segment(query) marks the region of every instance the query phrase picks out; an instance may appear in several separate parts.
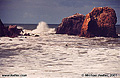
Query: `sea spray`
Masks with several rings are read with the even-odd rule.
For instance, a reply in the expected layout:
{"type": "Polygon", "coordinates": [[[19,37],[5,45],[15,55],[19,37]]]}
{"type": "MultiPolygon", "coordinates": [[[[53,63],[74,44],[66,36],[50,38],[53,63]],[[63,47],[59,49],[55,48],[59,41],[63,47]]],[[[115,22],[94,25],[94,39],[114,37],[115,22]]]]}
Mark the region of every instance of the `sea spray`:
{"type": "Polygon", "coordinates": [[[38,34],[41,33],[48,32],[50,29],[47,24],[48,23],[42,21],[40,22],[39,23],[36,29],[32,30],[32,33],[38,34]]]}
{"type": "Polygon", "coordinates": [[[46,22],[40,21],[42,22],[39,22],[36,28],[37,29],[31,30],[24,29],[23,32],[24,32],[23,35],[26,34],[30,34],[31,36],[38,35],[42,34],[40,35],[45,34],[54,34],[55,32],[55,28],[49,28],[49,27],[46,22]]]}

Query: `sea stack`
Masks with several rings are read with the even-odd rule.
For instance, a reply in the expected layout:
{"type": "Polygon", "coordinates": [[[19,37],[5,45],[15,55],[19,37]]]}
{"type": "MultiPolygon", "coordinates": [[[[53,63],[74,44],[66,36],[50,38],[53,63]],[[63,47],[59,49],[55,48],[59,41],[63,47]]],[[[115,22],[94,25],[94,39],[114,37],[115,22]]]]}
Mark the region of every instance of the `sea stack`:
{"type": "Polygon", "coordinates": [[[81,31],[80,31],[85,17],[84,15],[77,13],[73,15],[62,19],[62,23],[60,24],[56,30],[56,34],[62,34],[75,35],[79,35],[81,31]]]}
{"type": "Polygon", "coordinates": [[[0,18],[0,37],[4,36],[4,25],[1,20],[0,18]]]}
{"type": "Polygon", "coordinates": [[[56,30],[56,34],[62,34],[75,35],[79,35],[81,37],[89,37],[87,38],[92,37],[118,37],[117,33],[116,35],[116,30],[115,25],[117,21],[117,19],[116,15],[115,10],[109,7],[97,7],[93,8],[93,10],[85,16],[81,14],[77,13],[71,16],[67,17],[63,19],[61,24],[60,24],[56,30]]]}
{"type": "Polygon", "coordinates": [[[118,37],[116,33],[116,30],[115,25],[117,21],[117,19],[116,15],[115,10],[109,7],[95,7],[97,8],[93,8],[93,10],[89,13],[87,14],[81,29],[81,34],[78,36],[83,37],[95,37],[95,36],[99,37],[103,36],[101,37],[118,37]]]}

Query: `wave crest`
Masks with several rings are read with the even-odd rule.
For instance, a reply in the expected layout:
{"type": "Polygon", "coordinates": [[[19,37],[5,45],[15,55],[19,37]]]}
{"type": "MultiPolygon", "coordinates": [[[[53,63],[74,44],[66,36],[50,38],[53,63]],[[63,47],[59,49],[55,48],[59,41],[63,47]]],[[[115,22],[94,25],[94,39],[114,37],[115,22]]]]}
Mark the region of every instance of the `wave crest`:
{"type": "Polygon", "coordinates": [[[32,33],[36,33],[37,34],[45,32],[48,32],[50,29],[47,24],[46,22],[42,21],[40,22],[38,23],[40,24],[38,24],[36,29],[32,30],[32,33]]]}

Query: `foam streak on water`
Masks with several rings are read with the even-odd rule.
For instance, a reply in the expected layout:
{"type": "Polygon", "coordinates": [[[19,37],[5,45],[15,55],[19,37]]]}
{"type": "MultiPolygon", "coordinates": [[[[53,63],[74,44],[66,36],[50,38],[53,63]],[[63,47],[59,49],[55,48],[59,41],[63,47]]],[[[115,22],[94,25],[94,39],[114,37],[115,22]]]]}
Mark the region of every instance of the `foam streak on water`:
{"type": "MultiPolygon", "coordinates": [[[[107,38],[101,37],[87,38],[75,36],[62,35],[50,33],[48,33],[40,35],[40,37],[36,37],[30,36],[26,38],[25,37],[11,38],[4,37],[0,38],[0,77],[1,78],[3,74],[27,74],[27,76],[22,78],[86,78],[81,76],[83,74],[107,74],[105,73],[117,74],[117,76],[115,77],[109,77],[112,78],[120,78],[120,39],[118,38],[107,38]]],[[[97,78],[108,78],[106,77],[94,77],[97,78]]],[[[20,78],[22,77],[13,77],[16,78],[20,78]]]]}

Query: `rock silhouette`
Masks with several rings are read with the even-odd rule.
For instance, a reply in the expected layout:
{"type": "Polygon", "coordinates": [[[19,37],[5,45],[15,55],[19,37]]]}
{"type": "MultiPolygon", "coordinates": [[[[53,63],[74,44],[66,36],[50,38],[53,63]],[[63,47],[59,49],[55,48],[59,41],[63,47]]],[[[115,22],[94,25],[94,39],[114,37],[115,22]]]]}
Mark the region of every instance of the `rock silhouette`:
{"type": "Polygon", "coordinates": [[[23,29],[17,29],[17,26],[15,25],[10,25],[8,28],[6,36],[11,37],[15,37],[19,36],[22,30],[23,29]]]}
{"type": "Polygon", "coordinates": [[[4,28],[5,30],[4,25],[0,19],[0,37],[4,36],[4,28]]]}
{"type": "Polygon", "coordinates": [[[63,19],[61,24],[60,24],[56,30],[56,33],[59,34],[77,35],[79,35],[81,37],[96,37],[94,36],[99,37],[118,37],[117,33],[116,35],[116,30],[115,25],[117,21],[117,19],[116,15],[115,10],[109,7],[97,7],[93,8],[93,10],[85,16],[81,14],[78,13],[71,16],[67,17],[63,19]]]}
{"type": "Polygon", "coordinates": [[[16,37],[22,34],[20,34],[22,30],[23,29],[17,29],[17,26],[15,25],[11,25],[7,27],[6,28],[0,19],[0,37],[16,37]]]}
{"type": "Polygon", "coordinates": [[[60,24],[56,30],[56,34],[62,34],[75,35],[79,35],[80,33],[80,32],[84,19],[85,16],[81,14],[77,13],[73,15],[65,18],[63,19],[61,24],[60,24]]]}
{"type": "Polygon", "coordinates": [[[98,36],[107,37],[118,37],[116,33],[116,30],[115,25],[117,21],[117,19],[116,15],[115,10],[109,7],[96,7],[98,8],[93,8],[93,10],[89,13],[87,14],[81,29],[81,34],[78,36],[87,37],[96,37],[94,36],[100,37],[98,36]]]}

